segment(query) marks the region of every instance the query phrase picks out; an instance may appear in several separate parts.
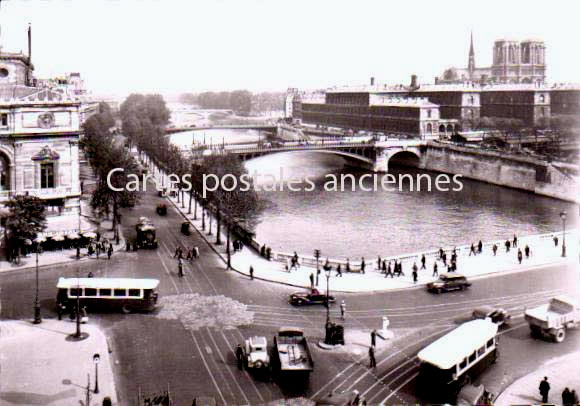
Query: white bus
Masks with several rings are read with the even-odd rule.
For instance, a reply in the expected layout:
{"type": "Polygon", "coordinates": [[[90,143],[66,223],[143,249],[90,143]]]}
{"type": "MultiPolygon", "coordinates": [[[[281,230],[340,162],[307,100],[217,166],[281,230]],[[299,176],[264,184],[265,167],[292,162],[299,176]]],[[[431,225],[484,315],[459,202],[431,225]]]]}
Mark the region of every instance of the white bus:
{"type": "Polygon", "coordinates": [[[118,308],[124,313],[140,311],[152,311],[156,307],[158,296],[156,290],[159,284],[159,280],[153,279],[113,278],[68,278],[60,277],[57,284],[57,306],[62,305],[69,311],[75,307],[78,299],[81,308],[85,306],[90,309],[97,310],[101,308],[118,308]]]}
{"type": "Polygon", "coordinates": [[[498,356],[497,346],[498,342],[497,332],[499,327],[489,320],[478,319],[464,323],[452,331],[432,343],[420,351],[417,356],[421,363],[418,382],[418,388],[421,393],[427,393],[431,398],[437,395],[437,399],[428,399],[440,402],[449,401],[449,396],[453,397],[452,402],[463,385],[469,382],[480,373],[491,363],[495,362],[498,356]]]}

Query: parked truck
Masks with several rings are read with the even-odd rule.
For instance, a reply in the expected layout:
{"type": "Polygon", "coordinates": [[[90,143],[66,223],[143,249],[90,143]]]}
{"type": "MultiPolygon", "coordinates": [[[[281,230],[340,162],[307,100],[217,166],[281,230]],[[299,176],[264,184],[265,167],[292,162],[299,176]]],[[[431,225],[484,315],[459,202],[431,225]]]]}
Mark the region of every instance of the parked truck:
{"type": "Polygon", "coordinates": [[[551,299],[549,303],[533,308],[524,310],[525,320],[529,323],[532,334],[539,336],[547,336],[559,343],[564,341],[567,329],[575,327],[580,324],[580,309],[575,300],[564,296],[559,296],[551,299]]]}
{"type": "Polygon", "coordinates": [[[302,330],[295,327],[283,327],[279,329],[277,336],[274,336],[274,358],[273,363],[274,371],[279,374],[281,379],[295,382],[301,378],[307,379],[314,368],[314,364],[307,341],[302,330]],[[292,376],[287,378],[284,376],[292,376]]]}

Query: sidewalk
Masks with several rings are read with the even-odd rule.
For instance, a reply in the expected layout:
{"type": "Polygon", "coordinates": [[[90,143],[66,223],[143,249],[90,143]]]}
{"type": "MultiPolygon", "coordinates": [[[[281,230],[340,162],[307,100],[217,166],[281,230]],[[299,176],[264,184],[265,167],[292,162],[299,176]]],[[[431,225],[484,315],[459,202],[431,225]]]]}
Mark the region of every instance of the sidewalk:
{"type": "Polygon", "coordinates": [[[35,325],[27,321],[0,321],[0,404],[8,406],[13,405],[48,405],[55,406],[86,405],[87,383],[90,376],[90,406],[101,406],[103,398],[107,396],[111,398],[113,405],[118,404],[111,362],[109,355],[106,337],[96,326],[89,324],[81,324],[81,331],[90,335],[86,339],[79,341],[70,340],[69,335],[75,332],[75,324],[69,321],[61,321],[50,319],[44,319],[41,324],[35,325]],[[95,384],[95,365],[93,361],[94,354],[99,354],[100,360],[98,364],[98,394],[94,394],[95,384]]]}
{"type": "MultiPolygon", "coordinates": [[[[86,248],[81,249],[80,260],[76,256],[76,248],[69,249],[45,251],[38,255],[38,259],[39,267],[43,267],[77,262],[87,260],[97,256],[89,257],[86,248]]],[[[7,261],[4,259],[0,261],[0,272],[14,271],[26,269],[34,269],[36,266],[36,253],[31,253],[25,256],[22,256],[18,265],[7,261]]],[[[113,243],[114,251],[124,251],[125,246],[125,242],[122,231],[122,227],[119,227],[119,244],[115,244],[114,233],[112,230],[112,220],[103,220],[99,228],[103,237],[113,243]]],[[[98,226],[94,225],[90,230],[96,230],[98,226]]],[[[107,257],[105,252],[102,256],[107,257]]]]}
{"type": "Polygon", "coordinates": [[[580,377],[578,365],[580,362],[580,351],[572,354],[557,358],[548,362],[535,371],[517,380],[504,390],[497,398],[494,403],[497,406],[509,405],[540,404],[542,399],[538,389],[540,382],[544,377],[548,377],[551,388],[548,399],[550,403],[557,404],[562,404],[561,394],[566,386],[570,391],[574,389],[580,395],[580,377]]]}
{"type": "MultiPolygon", "coordinates": [[[[566,235],[567,257],[561,258],[562,232],[547,235],[523,236],[518,238],[518,246],[523,252],[526,244],[531,248],[531,255],[519,264],[517,256],[518,248],[511,248],[510,253],[505,252],[504,240],[484,243],[482,255],[469,256],[469,246],[458,246],[457,272],[472,279],[498,273],[524,271],[533,267],[554,264],[578,264],[579,252],[579,230],[567,230],[566,235]],[[494,242],[498,245],[497,256],[493,255],[491,248],[494,242]],[[557,235],[559,240],[558,247],[554,245],[552,235],[557,235]]],[[[413,283],[412,268],[414,262],[421,268],[421,253],[408,254],[395,257],[384,257],[388,261],[396,258],[402,261],[404,276],[388,278],[377,269],[376,258],[366,258],[366,274],[346,273],[342,264],[342,277],[337,277],[334,265],[330,279],[331,291],[350,292],[366,292],[410,288],[424,285],[437,279],[433,275],[433,263],[437,262],[439,274],[446,272],[446,268],[441,261],[437,259],[432,250],[426,253],[426,269],[418,270],[418,283],[413,283]]],[[[286,262],[268,261],[250,248],[244,247],[242,251],[234,253],[232,248],[231,265],[235,270],[247,276],[251,265],[254,270],[254,278],[300,287],[310,288],[310,273],[316,278],[316,267],[303,265],[296,270],[286,271],[286,262]]],[[[198,219],[193,221],[193,214],[187,214],[189,198],[186,194],[184,209],[175,196],[167,198],[191,223],[206,240],[210,242],[210,246],[226,261],[226,240],[225,229],[222,229],[222,245],[215,245],[216,221],[212,220],[212,235],[208,236],[209,220],[206,215],[206,232],[202,231],[201,210],[198,206],[198,219]]],[[[326,277],[321,269],[318,286],[325,287],[326,277]]],[[[360,259],[351,258],[352,269],[358,269],[360,259]]],[[[300,262],[310,262],[312,257],[300,256],[300,262]]],[[[448,264],[451,256],[449,249],[447,249],[448,264]]],[[[279,257],[286,254],[274,253],[273,257],[279,257]]],[[[321,268],[326,258],[321,258],[320,263],[321,268]]]]}

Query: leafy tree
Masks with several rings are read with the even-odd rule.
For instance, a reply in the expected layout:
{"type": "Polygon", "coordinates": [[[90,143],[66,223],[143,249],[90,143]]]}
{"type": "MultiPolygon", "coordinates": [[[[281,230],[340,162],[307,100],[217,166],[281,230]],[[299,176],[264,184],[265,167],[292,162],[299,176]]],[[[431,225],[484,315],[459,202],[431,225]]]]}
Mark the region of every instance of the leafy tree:
{"type": "Polygon", "coordinates": [[[19,256],[22,249],[29,240],[29,244],[36,238],[38,233],[42,232],[46,227],[46,223],[45,206],[42,199],[34,196],[24,195],[17,195],[4,204],[9,211],[9,215],[6,218],[6,228],[8,231],[8,242],[10,258],[15,256],[19,256]]]}

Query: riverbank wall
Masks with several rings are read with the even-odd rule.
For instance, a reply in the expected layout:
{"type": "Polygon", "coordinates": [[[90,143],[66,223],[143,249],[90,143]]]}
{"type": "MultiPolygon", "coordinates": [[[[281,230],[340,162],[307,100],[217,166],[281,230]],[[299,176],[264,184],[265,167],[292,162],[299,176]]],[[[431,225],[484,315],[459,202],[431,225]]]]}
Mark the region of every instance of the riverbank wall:
{"type": "Polygon", "coordinates": [[[475,147],[461,146],[449,143],[429,142],[422,151],[419,166],[422,169],[455,175],[458,174],[466,178],[526,191],[545,196],[573,202],[580,202],[578,179],[568,173],[557,166],[534,158],[484,150],[475,147]]]}

